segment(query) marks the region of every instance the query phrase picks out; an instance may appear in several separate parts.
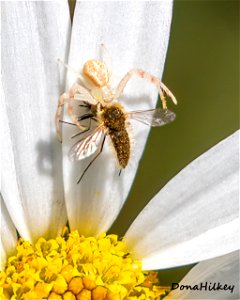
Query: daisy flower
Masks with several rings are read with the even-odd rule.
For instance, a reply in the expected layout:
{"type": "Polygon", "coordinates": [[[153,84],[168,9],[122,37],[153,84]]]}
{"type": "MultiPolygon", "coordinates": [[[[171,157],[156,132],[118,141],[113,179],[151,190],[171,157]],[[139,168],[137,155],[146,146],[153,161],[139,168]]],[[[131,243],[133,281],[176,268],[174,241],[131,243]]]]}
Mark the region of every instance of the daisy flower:
{"type": "MultiPolygon", "coordinates": [[[[1,108],[3,135],[2,160],[1,213],[1,262],[3,271],[0,276],[0,291],[2,299],[158,299],[165,296],[168,289],[160,286],[155,273],[150,271],[204,261],[192,269],[180,285],[212,280],[217,275],[220,282],[224,277],[227,284],[235,284],[233,291],[225,290],[216,291],[216,297],[238,297],[236,269],[238,242],[238,188],[237,183],[238,161],[237,148],[238,132],[232,135],[195,160],[170,181],[147,205],[129,228],[123,239],[113,234],[105,234],[117,216],[130,190],[149,131],[136,124],[134,131],[136,142],[131,164],[119,177],[109,147],[105,147],[103,153],[86,174],[80,184],[76,185],[76,180],[86,161],[75,164],[70,163],[67,157],[70,141],[71,128],[63,126],[64,147],[59,146],[55,136],[54,119],[58,96],[65,90],[65,70],[57,64],[57,58],[62,58],[79,71],[85,60],[97,55],[98,45],[103,41],[110,46],[113,68],[121,76],[135,65],[161,77],[163,70],[169,35],[172,7],[171,2],[140,2],[136,3],[116,2],[78,2],[75,9],[73,27],[71,28],[67,1],[55,2],[14,2],[2,3],[2,63],[1,108]],[[63,229],[68,220],[70,230],[63,229]]],[[[155,89],[141,81],[136,80],[126,89],[123,104],[129,110],[154,108],[157,96],[155,89]]],[[[171,291],[167,298],[194,298],[197,291],[179,291],[171,291]]],[[[76,79],[75,74],[68,72],[66,90],[76,79]]]]}

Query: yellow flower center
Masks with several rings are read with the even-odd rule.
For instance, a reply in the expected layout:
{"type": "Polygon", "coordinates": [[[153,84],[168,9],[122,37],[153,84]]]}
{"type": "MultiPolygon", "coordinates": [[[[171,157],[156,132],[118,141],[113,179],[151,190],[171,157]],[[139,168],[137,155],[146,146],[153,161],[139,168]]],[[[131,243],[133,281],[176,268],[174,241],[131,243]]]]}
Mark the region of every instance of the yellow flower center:
{"type": "Polygon", "coordinates": [[[132,259],[130,253],[127,252],[125,243],[120,241],[116,235],[110,235],[102,234],[97,238],[80,236],[77,231],[69,233],[65,230],[65,234],[55,239],[46,240],[42,237],[33,245],[26,241],[20,238],[17,245],[17,251],[16,255],[9,258],[5,271],[0,273],[0,299],[22,300],[45,299],[86,300],[100,300],[104,299],[109,300],[134,299],[160,299],[166,294],[166,289],[160,287],[158,281],[156,272],[146,272],[142,271],[140,262],[132,259]]]}

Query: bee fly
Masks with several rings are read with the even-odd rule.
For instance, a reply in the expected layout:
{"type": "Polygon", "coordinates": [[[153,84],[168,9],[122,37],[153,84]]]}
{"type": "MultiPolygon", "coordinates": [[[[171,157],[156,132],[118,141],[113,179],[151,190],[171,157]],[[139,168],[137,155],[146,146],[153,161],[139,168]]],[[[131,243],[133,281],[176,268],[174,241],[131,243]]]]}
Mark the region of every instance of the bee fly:
{"type": "Polygon", "coordinates": [[[71,88],[68,94],[64,93],[59,99],[58,107],[56,115],[56,126],[59,139],[61,141],[60,127],[59,126],[61,112],[64,104],[68,104],[68,113],[72,119],[72,124],[77,126],[82,131],[72,137],[83,134],[82,138],[75,143],[71,148],[69,152],[69,160],[76,161],[84,159],[92,155],[98,150],[98,152],[85,169],[82,174],[77,183],[79,183],[88,169],[101,153],[107,136],[109,136],[116,154],[120,171],[127,167],[131,152],[131,144],[127,128],[129,120],[133,119],[149,126],[161,126],[171,122],[175,119],[175,114],[166,108],[166,102],[163,91],[177,104],[176,99],[167,87],[157,78],[141,70],[132,70],[125,75],[119,84],[115,92],[112,91],[108,85],[109,79],[108,69],[104,63],[96,60],[91,60],[86,62],[83,68],[83,77],[80,77],[82,83],[75,83],[71,88]],[[164,109],[159,108],[147,110],[130,112],[125,112],[124,108],[117,100],[122,93],[124,88],[128,81],[133,76],[137,76],[145,79],[157,86],[164,109]],[[79,116],[74,110],[74,101],[88,109],[87,113],[79,116]],[[90,121],[87,127],[82,125],[82,121],[87,119],[90,121]],[[97,122],[97,126],[91,130],[91,120],[97,122]]]}

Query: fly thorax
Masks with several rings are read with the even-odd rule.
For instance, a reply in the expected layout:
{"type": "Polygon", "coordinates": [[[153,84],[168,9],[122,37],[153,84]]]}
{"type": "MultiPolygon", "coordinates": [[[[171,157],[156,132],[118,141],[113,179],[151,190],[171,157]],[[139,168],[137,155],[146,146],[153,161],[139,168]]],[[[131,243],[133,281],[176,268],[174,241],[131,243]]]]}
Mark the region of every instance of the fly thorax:
{"type": "Polygon", "coordinates": [[[123,112],[121,108],[115,105],[110,106],[104,107],[102,115],[102,118],[105,126],[111,130],[116,131],[120,131],[124,129],[125,127],[125,120],[126,120],[123,112]]]}

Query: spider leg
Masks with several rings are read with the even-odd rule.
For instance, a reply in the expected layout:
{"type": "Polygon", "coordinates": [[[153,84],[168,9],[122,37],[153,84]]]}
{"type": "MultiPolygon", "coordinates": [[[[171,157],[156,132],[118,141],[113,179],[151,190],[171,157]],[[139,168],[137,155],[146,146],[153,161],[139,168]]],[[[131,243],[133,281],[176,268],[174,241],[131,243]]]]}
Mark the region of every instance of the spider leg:
{"type": "Polygon", "coordinates": [[[99,152],[91,161],[84,170],[81,176],[77,182],[77,184],[79,184],[86,172],[92,164],[102,152],[106,137],[106,135],[105,133],[101,146],[101,148],[99,152]]]}
{"type": "Polygon", "coordinates": [[[105,44],[103,43],[101,43],[100,46],[100,60],[105,63],[108,69],[109,75],[110,78],[112,74],[112,58],[105,44]]]}
{"type": "Polygon", "coordinates": [[[84,81],[84,80],[80,73],[76,70],[67,64],[62,61],[62,60],[58,58],[58,60],[56,60],[64,66],[64,67],[77,75],[77,78],[81,79],[80,80],[80,81],[84,81]]]}
{"type": "Polygon", "coordinates": [[[58,101],[58,105],[56,113],[55,120],[56,130],[57,136],[60,142],[62,142],[62,136],[60,128],[60,117],[62,112],[63,106],[64,104],[69,102],[69,95],[65,93],[61,95],[58,101]]]}
{"type": "Polygon", "coordinates": [[[121,95],[127,83],[131,78],[136,76],[137,77],[143,78],[157,87],[163,107],[165,110],[167,108],[165,96],[164,98],[164,91],[172,100],[174,104],[177,104],[177,101],[175,97],[172,93],[160,80],[160,79],[152,75],[151,74],[139,69],[133,69],[126,74],[120,82],[116,90],[115,95],[115,99],[118,99],[121,95]]]}
{"type": "MultiPolygon", "coordinates": [[[[56,125],[56,130],[57,136],[60,142],[62,142],[62,136],[60,128],[60,119],[63,107],[66,103],[68,104],[68,108],[67,109],[68,113],[72,120],[72,123],[76,125],[79,129],[84,130],[86,129],[86,127],[81,125],[79,121],[78,122],[78,118],[74,113],[73,100],[76,100],[72,97],[74,97],[74,92],[73,87],[72,87],[69,92],[69,94],[65,93],[61,95],[58,101],[58,105],[56,113],[55,121],[56,125]]],[[[77,100],[75,101],[79,101],[81,100],[77,100]]]]}
{"type": "MultiPolygon", "coordinates": [[[[68,113],[71,118],[73,123],[77,125],[79,129],[84,130],[86,129],[86,127],[81,125],[80,121],[78,118],[74,113],[74,109],[73,102],[71,101],[68,101],[68,113]]],[[[76,98],[75,95],[77,94],[79,86],[80,87],[82,87],[78,84],[76,83],[70,88],[69,92],[69,96],[70,94],[71,100],[73,100],[82,103],[82,100],[76,98]]]]}

